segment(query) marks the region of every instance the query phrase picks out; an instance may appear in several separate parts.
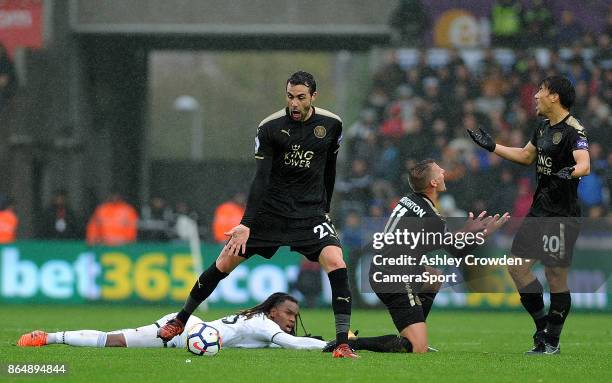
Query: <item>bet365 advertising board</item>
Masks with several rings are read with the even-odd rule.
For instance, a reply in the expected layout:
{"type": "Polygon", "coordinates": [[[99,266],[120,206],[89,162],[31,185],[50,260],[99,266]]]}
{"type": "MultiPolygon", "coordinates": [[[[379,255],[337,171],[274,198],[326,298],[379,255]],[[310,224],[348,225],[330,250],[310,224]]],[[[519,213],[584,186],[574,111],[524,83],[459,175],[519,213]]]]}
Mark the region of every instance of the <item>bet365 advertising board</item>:
{"type": "MultiPolygon", "coordinates": [[[[0,246],[0,303],[74,303],[101,302],[131,304],[180,304],[184,301],[195,281],[193,259],[188,246],[177,244],[150,244],[142,243],[120,247],[90,247],[81,242],[37,241],[24,241],[13,244],[0,246]]],[[[282,247],[271,261],[255,256],[242,264],[221,283],[209,300],[211,307],[246,307],[260,302],[275,291],[290,291],[298,276],[302,257],[282,247]]],[[[467,293],[445,288],[436,298],[436,305],[441,308],[520,309],[520,302],[507,273],[501,273],[496,277],[500,286],[505,286],[506,293],[467,293]]],[[[601,311],[611,310],[608,302],[612,295],[605,283],[598,292],[573,294],[573,308],[601,311]]],[[[217,245],[207,244],[202,246],[203,264],[206,269],[216,257],[221,247],[217,245]]],[[[375,306],[380,304],[374,294],[367,293],[355,298],[355,305],[375,306]]],[[[321,304],[330,302],[330,289],[322,271],[323,290],[321,296],[321,304]]],[[[362,262],[357,262],[353,270],[357,273],[352,284],[356,289],[364,291],[359,279],[362,262]]],[[[577,278],[586,272],[578,267],[572,271],[577,278]]],[[[602,249],[602,257],[610,256],[609,250],[602,249]]]]}

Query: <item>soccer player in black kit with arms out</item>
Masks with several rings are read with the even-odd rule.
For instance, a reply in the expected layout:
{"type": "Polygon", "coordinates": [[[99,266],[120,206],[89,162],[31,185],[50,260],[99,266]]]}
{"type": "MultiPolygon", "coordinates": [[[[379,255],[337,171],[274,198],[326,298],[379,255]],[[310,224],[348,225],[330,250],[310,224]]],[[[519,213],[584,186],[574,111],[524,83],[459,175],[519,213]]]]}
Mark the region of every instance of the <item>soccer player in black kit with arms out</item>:
{"type": "Polygon", "coordinates": [[[310,260],[318,262],[328,274],[332,291],[332,306],[335,318],[337,346],[332,355],[336,358],[354,358],[358,357],[348,345],[348,335],[351,311],[351,297],[346,266],[338,236],[328,216],[335,179],[336,159],[342,137],[342,120],[335,114],[312,105],[317,96],[316,83],[312,75],[306,72],[300,71],[291,75],[286,84],[286,95],[287,107],[265,118],[258,127],[255,143],[256,174],[251,186],[245,213],[240,224],[225,234],[230,237],[216,261],[199,276],[182,310],[157,333],[164,340],[168,340],[181,333],[188,318],[201,302],[209,296],[220,281],[241,263],[256,254],[270,259],[281,246],[289,246],[310,260]]]}
{"type": "Polygon", "coordinates": [[[491,136],[480,128],[480,132],[468,131],[473,140],[480,146],[508,160],[525,165],[530,165],[537,161],[537,187],[529,213],[514,239],[511,251],[512,255],[527,260],[521,265],[509,266],[509,271],[519,291],[521,302],[535,321],[534,348],[526,353],[532,355],[544,354],[549,355],[560,353],[559,340],[563,325],[570,311],[571,301],[567,280],[574,245],[578,237],[580,210],[577,197],[577,189],[580,177],[588,175],[590,171],[590,162],[586,132],[579,122],[569,113],[575,98],[575,91],[570,81],[563,76],[552,76],[543,80],[535,97],[537,114],[545,118],[535,130],[531,140],[522,148],[507,147],[495,143],[491,136]],[[546,278],[550,287],[550,307],[547,314],[544,308],[543,287],[530,269],[534,262],[529,260],[540,260],[544,266],[546,278]]]}
{"type": "MultiPolygon", "coordinates": [[[[399,334],[395,342],[400,344],[407,352],[422,353],[433,350],[428,346],[427,326],[426,321],[438,291],[443,283],[439,282],[400,281],[388,283],[380,279],[385,275],[407,276],[412,277],[428,274],[437,276],[442,273],[437,269],[417,263],[413,265],[397,265],[397,263],[377,264],[373,261],[369,270],[370,285],[378,297],[385,305],[399,334]]],[[[434,160],[429,159],[419,162],[409,170],[409,183],[414,192],[405,196],[398,202],[384,228],[385,235],[401,232],[444,234],[452,233],[447,226],[446,220],[436,208],[440,194],[446,191],[445,172],[434,160]]],[[[395,244],[372,250],[373,254],[379,254],[383,259],[392,260],[401,255],[408,255],[418,259],[423,255],[442,248],[455,258],[461,258],[477,247],[475,243],[465,247],[454,244],[445,245],[439,240],[417,242],[411,246],[395,244]]],[[[488,216],[485,210],[475,217],[471,212],[461,228],[455,233],[462,236],[468,233],[481,235],[482,240],[503,226],[509,218],[509,214],[488,216]]],[[[393,338],[389,336],[367,339],[368,344],[374,343],[386,351],[393,338]]],[[[356,349],[360,348],[358,339],[356,349]]]]}

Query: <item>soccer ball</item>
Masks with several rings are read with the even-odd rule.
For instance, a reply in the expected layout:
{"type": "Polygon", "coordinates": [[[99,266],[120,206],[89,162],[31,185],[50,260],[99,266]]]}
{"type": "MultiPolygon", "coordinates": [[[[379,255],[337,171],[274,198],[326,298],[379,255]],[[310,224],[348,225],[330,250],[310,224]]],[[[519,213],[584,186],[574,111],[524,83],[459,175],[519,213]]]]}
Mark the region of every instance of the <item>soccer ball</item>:
{"type": "Polygon", "coordinates": [[[199,356],[214,356],[222,349],[222,341],[218,330],[204,323],[196,323],[188,332],[186,345],[189,352],[199,356]]]}

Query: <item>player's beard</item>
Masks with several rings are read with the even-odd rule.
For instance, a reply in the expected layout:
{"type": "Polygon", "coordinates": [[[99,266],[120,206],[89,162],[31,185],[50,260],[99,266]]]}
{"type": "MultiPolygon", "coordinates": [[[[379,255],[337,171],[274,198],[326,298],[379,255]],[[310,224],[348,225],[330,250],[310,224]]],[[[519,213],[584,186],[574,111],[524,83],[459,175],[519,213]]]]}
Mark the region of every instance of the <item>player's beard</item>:
{"type": "Polygon", "coordinates": [[[294,114],[294,110],[290,108],[290,112],[291,118],[295,120],[296,121],[304,121],[306,118],[311,108],[312,103],[311,105],[310,103],[307,107],[303,108],[298,108],[297,111],[299,111],[299,116],[296,115],[298,114],[294,114]]]}

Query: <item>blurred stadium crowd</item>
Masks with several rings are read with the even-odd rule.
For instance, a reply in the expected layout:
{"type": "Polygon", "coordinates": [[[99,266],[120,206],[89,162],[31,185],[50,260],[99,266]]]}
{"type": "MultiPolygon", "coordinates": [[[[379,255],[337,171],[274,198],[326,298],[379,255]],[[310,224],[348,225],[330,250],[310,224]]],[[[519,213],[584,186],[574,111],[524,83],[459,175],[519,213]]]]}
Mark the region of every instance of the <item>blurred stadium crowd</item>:
{"type": "Polygon", "coordinates": [[[350,226],[360,216],[385,217],[399,198],[410,191],[406,172],[417,160],[433,157],[446,171],[447,194],[440,200],[443,214],[449,216],[463,216],[469,211],[511,212],[514,217],[524,216],[528,211],[535,185],[534,168],[515,165],[476,147],[466,133],[466,129],[485,128],[496,137],[498,143],[521,148],[530,140],[539,119],[535,114],[534,97],[541,79],[553,74],[562,74],[570,78],[576,89],[576,101],[571,113],[585,126],[589,138],[592,167],[591,174],[580,181],[579,194],[584,216],[595,218],[609,215],[611,179],[608,174],[612,163],[612,117],[610,107],[612,99],[612,51],[610,43],[612,17],[608,17],[607,31],[595,39],[589,34],[579,34],[562,41],[563,45],[557,50],[542,48],[507,49],[501,48],[475,51],[397,49],[389,52],[385,63],[373,74],[372,85],[358,120],[347,128],[345,153],[346,175],[337,181],[339,213],[350,226]]]}
{"type": "MultiPolygon", "coordinates": [[[[584,215],[592,218],[611,217],[610,200],[612,157],[612,114],[610,108],[612,100],[612,12],[608,12],[606,29],[599,35],[584,31],[570,12],[563,12],[557,22],[543,2],[535,0],[531,8],[519,9],[514,2],[500,1],[491,14],[493,48],[468,50],[401,48],[416,37],[392,22],[400,35],[397,48],[386,52],[384,63],[372,75],[370,88],[357,121],[345,121],[345,145],[336,184],[335,218],[338,226],[345,229],[345,241],[352,243],[352,228],[358,227],[363,217],[384,218],[400,197],[410,191],[406,172],[418,159],[433,158],[446,170],[446,181],[449,191],[441,200],[441,210],[445,216],[463,216],[469,211],[509,212],[515,217],[524,216],[529,208],[535,183],[534,170],[530,167],[520,167],[476,147],[466,134],[466,129],[486,128],[502,144],[522,147],[530,139],[539,118],[535,115],[534,98],[539,82],[548,75],[563,73],[574,83],[577,94],[572,112],[585,127],[590,141],[591,174],[581,180],[579,192],[584,215]],[[513,14],[521,22],[504,29],[503,18],[513,14]]],[[[244,209],[245,194],[238,194],[219,206],[214,217],[200,217],[183,202],[172,207],[160,196],[144,201],[138,214],[134,207],[125,207],[132,226],[125,242],[138,239],[164,241],[182,237],[177,231],[178,217],[186,217],[199,224],[201,236],[210,241],[223,241],[223,232],[239,221],[244,209]]],[[[50,205],[41,215],[35,238],[87,238],[90,243],[97,243],[92,222],[103,220],[97,213],[105,203],[119,203],[119,196],[112,196],[87,218],[78,218],[67,203],[67,194],[59,190],[50,205]]],[[[0,46],[0,111],[12,95],[15,87],[15,71],[5,49],[0,46]]],[[[13,241],[14,235],[1,236],[2,231],[14,230],[18,222],[8,198],[0,196],[0,241],[13,241]]],[[[408,24],[421,23],[426,27],[427,20],[413,20],[408,24]]],[[[423,32],[418,27],[414,35],[423,32]]]]}

